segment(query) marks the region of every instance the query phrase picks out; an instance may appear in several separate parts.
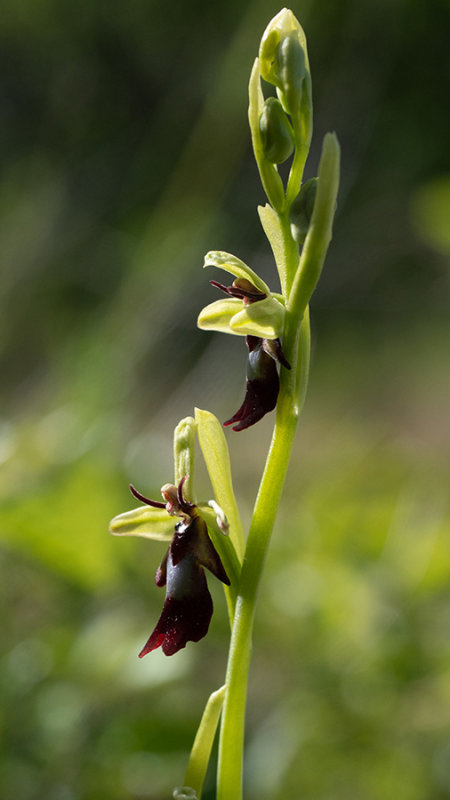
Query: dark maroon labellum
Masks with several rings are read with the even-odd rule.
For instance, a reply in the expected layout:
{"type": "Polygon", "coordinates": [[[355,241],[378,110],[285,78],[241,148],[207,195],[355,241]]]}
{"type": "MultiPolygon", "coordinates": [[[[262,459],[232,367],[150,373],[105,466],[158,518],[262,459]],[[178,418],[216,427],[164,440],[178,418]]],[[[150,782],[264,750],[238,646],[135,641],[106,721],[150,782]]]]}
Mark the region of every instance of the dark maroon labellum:
{"type": "MultiPolygon", "coordinates": [[[[223,424],[226,426],[233,425],[232,431],[241,431],[251,426],[257,422],[267,413],[273,410],[276,406],[279,390],[279,378],[276,364],[278,363],[287,369],[291,368],[283,353],[280,339],[263,339],[255,336],[247,335],[246,342],[249,351],[246,382],[246,394],[242,405],[234,415],[223,424]]],[[[230,296],[242,299],[245,306],[265,299],[267,295],[259,290],[247,279],[236,279],[231,286],[226,286],[215,281],[209,281],[214,286],[230,296]]]]}
{"type": "Polygon", "coordinates": [[[290,366],[283,355],[279,339],[273,340],[262,339],[252,336],[247,336],[246,341],[249,351],[246,385],[246,393],[243,404],[233,416],[223,424],[226,426],[233,425],[233,431],[241,431],[251,426],[257,422],[267,413],[273,410],[276,406],[279,390],[279,378],[276,363],[277,361],[290,370],[290,366]]]}
{"type": "Polygon", "coordinates": [[[156,573],[155,580],[158,587],[166,586],[166,596],[162,612],[155,628],[144,647],[139,654],[140,658],[160,646],[166,655],[172,655],[186,646],[187,641],[198,641],[207,634],[213,610],[212,599],[208,589],[204,568],[208,569],[227,586],[231,584],[219,556],[209,536],[206,524],[199,514],[195,505],[186,500],[183,494],[183,484],[187,478],[183,478],[175,492],[175,487],[169,486],[169,491],[163,491],[163,495],[169,497],[167,504],[150,500],[130,486],[132,493],[143,502],[153,507],[168,508],[183,519],[176,524],[171,544],[156,573]]]}

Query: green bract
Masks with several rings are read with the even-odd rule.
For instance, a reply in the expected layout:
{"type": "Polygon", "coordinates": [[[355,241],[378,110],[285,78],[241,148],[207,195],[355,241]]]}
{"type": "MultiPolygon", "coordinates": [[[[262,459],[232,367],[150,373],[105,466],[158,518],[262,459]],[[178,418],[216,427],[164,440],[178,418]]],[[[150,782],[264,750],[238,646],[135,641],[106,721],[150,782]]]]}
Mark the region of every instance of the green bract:
{"type": "Polygon", "coordinates": [[[296,242],[302,245],[306,238],[309,228],[312,216],[317,189],[318,178],[312,178],[305,182],[302,187],[298,196],[291,206],[290,215],[291,233],[296,242]]]}

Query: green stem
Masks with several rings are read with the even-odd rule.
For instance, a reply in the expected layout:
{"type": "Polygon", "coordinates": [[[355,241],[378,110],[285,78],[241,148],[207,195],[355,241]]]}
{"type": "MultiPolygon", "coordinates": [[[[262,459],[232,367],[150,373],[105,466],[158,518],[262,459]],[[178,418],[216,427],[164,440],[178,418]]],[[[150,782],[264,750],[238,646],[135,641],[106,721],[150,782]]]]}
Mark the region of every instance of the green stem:
{"type": "MultiPolygon", "coordinates": [[[[226,692],[223,710],[219,748],[217,800],[242,800],[242,778],[246,697],[252,642],[252,634],[257,592],[290,458],[299,415],[306,391],[309,367],[310,340],[308,303],[320,275],[328,245],[330,241],[339,180],[339,146],[335,135],[327,134],[324,140],[319,172],[318,189],[311,224],[288,298],[283,344],[286,356],[293,368],[289,371],[282,368],[275,426],[265,468],[256,501],[246,546],[232,632],[226,680],[226,692]]],[[[297,265],[291,250],[287,257],[287,274],[291,276],[297,265]]],[[[285,218],[281,224],[288,225],[285,218]]]]}
{"type": "MultiPolygon", "coordinates": [[[[292,115],[292,121],[295,137],[297,143],[286,190],[286,207],[288,215],[293,202],[299,193],[306,161],[309,152],[312,134],[312,125],[309,125],[308,137],[305,140],[304,135],[301,111],[296,112],[298,113],[292,115]]],[[[312,118],[312,110],[308,114],[309,118],[312,118]]]]}
{"type": "Polygon", "coordinates": [[[310,343],[309,318],[306,314],[301,329],[292,313],[288,320],[284,342],[287,357],[295,367],[289,372],[283,369],[274,432],[252,518],[242,570],[231,641],[226,681],[227,690],[223,711],[219,752],[217,800],[242,800],[242,775],[245,709],[255,607],[257,592],[289,462],[300,410],[297,404],[296,390],[300,382],[300,395],[304,399],[308,377],[310,343]],[[300,370],[300,380],[297,375],[297,363],[300,370]]]}

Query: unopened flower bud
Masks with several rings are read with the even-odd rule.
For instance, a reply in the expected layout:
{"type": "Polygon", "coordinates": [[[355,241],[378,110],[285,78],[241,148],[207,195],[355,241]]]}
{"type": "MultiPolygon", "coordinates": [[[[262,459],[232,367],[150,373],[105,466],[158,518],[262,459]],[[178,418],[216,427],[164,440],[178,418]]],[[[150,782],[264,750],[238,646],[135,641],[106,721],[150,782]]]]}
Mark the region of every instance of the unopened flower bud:
{"type": "Polygon", "coordinates": [[[280,43],[277,49],[276,64],[276,68],[279,79],[279,95],[286,112],[292,114],[295,110],[300,108],[302,96],[303,82],[306,74],[305,55],[304,51],[300,43],[296,32],[292,31],[280,43]]]}
{"type": "Polygon", "coordinates": [[[318,178],[312,178],[303,184],[299,194],[292,204],[290,213],[291,233],[295,241],[299,244],[304,244],[310,224],[317,190],[318,178]]]}
{"type": "Polygon", "coordinates": [[[260,117],[259,124],[262,144],[265,157],[273,164],[278,164],[284,162],[292,153],[294,149],[294,144],[292,128],[279,100],[271,96],[265,101],[262,113],[260,117]]]}
{"type": "Polygon", "coordinates": [[[278,97],[286,113],[296,120],[299,131],[297,135],[297,145],[301,139],[301,144],[308,146],[312,129],[311,125],[312,113],[311,83],[305,33],[291,10],[283,9],[269,24],[262,38],[259,53],[260,74],[262,78],[276,87],[278,97]]]}

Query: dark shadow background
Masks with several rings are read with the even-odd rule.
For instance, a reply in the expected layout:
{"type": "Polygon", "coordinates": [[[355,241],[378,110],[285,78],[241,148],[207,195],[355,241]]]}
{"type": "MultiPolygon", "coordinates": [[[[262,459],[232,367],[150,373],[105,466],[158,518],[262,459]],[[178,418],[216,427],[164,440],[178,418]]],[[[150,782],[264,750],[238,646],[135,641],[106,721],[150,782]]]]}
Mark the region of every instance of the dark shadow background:
{"type": "MultiPolygon", "coordinates": [[[[152,578],[164,548],[139,540],[112,540],[107,533],[108,519],[133,505],[126,488],[130,479],[152,497],[172,478],[172,430],[197,404],[225,420],[242,402],[245,353],[242,341],[198,331],[194,323],[201,307],[216,298],[201,267],[207,249],[229,250],[248,262],[277,289],[271,255],[255,211],[264,198],[252,156],[247,121],[247,82],[262,32],[280,6],[266,0],[231,0],[224,4],[130,0],[126,3],[11,0],[3,5],[0,27],[0,255],[0,364],[2,383],[0,418],[0,551],[3,636],[0,663],[2,695],[0,784],[2,797],[23,800],[165,799],[182,782],[187,756],[206,696],[222,682],[228,638],[225,606],[219,587],[213,586],[216,610],[208,639],[169,659],[156,652],[142,662],[135,657],[155,623],[163,599],[152,578]]],[[[342,182],[332,247],[312,307],[314,343],[310,390],[261,593],[249,702],[247,800],[349,800],[442,800],[450,790],[449,631],[448,419],[444,377],[448,361],[447,268],[450,245],[450,174],[448,152],[448,5],[442,0],[369,0],[305,2],[292,6],[307,34],[313,81],[316,129],[305,177],[316,174],[323,133],[335,129],[342,146],[342,182]]],[[[248,522],[273,423],[267,417],[257,428],[228,437],[243,517],[248,522]]],[[[199,465],[198,496],[211,497],[206,475],[199,465]]],[[[212,800],[213,774],[203,797],[212,800]]]]}

